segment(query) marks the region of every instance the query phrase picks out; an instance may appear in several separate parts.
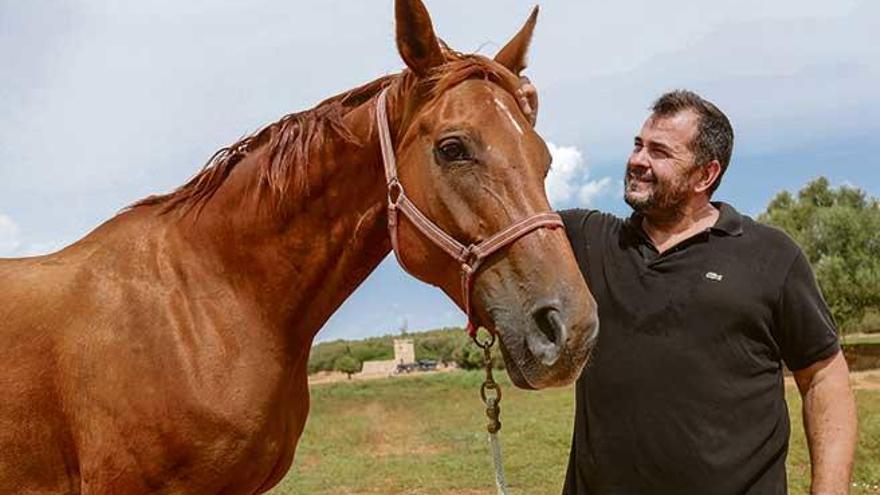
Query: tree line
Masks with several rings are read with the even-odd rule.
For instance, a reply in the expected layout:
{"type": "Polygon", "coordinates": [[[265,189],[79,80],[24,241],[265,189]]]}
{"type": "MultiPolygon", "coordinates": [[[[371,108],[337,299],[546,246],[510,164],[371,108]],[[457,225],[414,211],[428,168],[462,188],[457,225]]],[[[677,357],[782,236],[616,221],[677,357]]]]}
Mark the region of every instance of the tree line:
{"type": "MultiPolygon", "coordinates": [[[[464,329],[459,327],[448,327],[424,332],[380,336],[357,341],[342,340],[320,343],[312,347],[308,365],[308,370],[310,374],[320,371],[339,371],[350,374],[360,371],[363,361],[384,360],[393,360],[393,339],[398,338],[408,338],[413,340],[416,359],[435,360],[444,365],[453,364],[464,369],[474,369],[484,367],[483,352],[471,340],[464,329]]],[[[497,368],[503,367],[503,361],[495,346],[493,350],[493,365],[497,368]]]]}
{"type": "Polygon", "coordinates": [[[764,213],[757,220],[784,230],[800,245],[813,268],[817,280],[841,333],[868,332],[880,332],[880,203],[861,189],[848,185],[832,188],[825,177],[810,182],[795,195],[784,190],[775,196],[764,213]]]}
{"type": "MultiPolygon", "coordinates": [[[[810,182],[796,194],[785,191],[778,193],[757,220],[783,230],[800,245],[812,266],[819,284],[841,333],[880,332],[880,202],[860,189],[849,185],[832,188],[828,180],[822,177],[810,182]]],[[[388,335],[357,341],[340,340],[318,344],[312,348],[308,368],[310,373],[335,370],[350,374],[359,371],[364,361],[393,359],[393,339],[402,336],[413,339],[417,359],[429,359],[445,364],[454,364],[465,369],[474,369],[483,367],[483,355],[462,328],[445,328],[426,332],[398,335],[388,335]]],[[[503,363],[496,346],[492,364],[500,368],[503,363]]]]}

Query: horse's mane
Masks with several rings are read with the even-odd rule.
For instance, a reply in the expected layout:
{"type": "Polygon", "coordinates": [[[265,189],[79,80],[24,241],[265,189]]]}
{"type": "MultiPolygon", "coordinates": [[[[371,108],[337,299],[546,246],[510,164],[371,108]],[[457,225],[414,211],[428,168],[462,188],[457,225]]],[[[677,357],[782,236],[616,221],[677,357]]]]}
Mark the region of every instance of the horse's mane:
{"type": "Polygon", "coordinates": [[[286,115],[279,120],[234,143],[215,152],[199,172],[186,183],[170,193],[150,196],[132,204],[130,208],[159,204],[163,213],[182,207],[183,211],[202,206],[211,198],[245,156],[265,145],[268,157],[260,172],[260,185],[279,195],[287,194],[290,184],[294,189],[293,193],[299,195],[308,192],[308,163],[310,154],[315,147],[320,148],[331,133],[350,143],[361,144],[343,121],[348,112],[368,101],[398,78],[405,87],[415,84],[425,84],[427,97],[432,99],[465,80],[478,78],[492,81],[511,93],[515,92],[517,78],[505,68],[483,56],[459,53],[443,45],[447,62],[435,69],[427,78],[417,81],[411,71],[406,70],[399,74],[385,76],[336,96],[326,99],[310,110],[286,115]]]}

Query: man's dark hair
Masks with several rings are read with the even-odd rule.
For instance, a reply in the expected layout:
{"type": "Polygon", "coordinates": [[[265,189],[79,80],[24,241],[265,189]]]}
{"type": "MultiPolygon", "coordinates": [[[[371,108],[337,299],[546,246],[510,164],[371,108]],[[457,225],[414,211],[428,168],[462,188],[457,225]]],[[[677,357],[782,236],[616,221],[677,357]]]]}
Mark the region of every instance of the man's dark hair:
{"type": "Polygon", "coordinates": [[[655,101],[651,109],[654,115],[658,117],[670,117],[687,110],[693,110],[699,117],[698,130],[691,144],[691,148],[695,155],[695,163],[702,165],[716,159],[721,165],[721,171],[718,178],[712,185],[709,192],[711,196],[720,184],[722,177],[728,166],[732,155],[734,136],[733,129],[726,115],[713,104],[691,91],[685,90],[674,90],[663,95],[655,101]]]}

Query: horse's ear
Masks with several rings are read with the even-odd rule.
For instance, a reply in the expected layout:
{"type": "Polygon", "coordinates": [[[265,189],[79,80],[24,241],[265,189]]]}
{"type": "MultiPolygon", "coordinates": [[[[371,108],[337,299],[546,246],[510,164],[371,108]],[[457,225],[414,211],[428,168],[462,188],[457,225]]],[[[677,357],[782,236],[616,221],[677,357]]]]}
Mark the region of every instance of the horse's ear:
{"type": "Polygon", "coordinates": [[[396,0],[395,5],[396,29],[396,39],[399,52],[408,67],[418,76],[425,76],[433,68],[443,64],[445,60],[438,40],[435,35],[430,17],[427,10],[421,0],[396,0]]]}
{"type": "Polygon", "coordinates": [[[515,74],[518,74],[527,67],[527,55],[539,11],[539,7],[535,6],[525,24],[515,36],[499,51],[494,60],[507,68],[515,74]]]}

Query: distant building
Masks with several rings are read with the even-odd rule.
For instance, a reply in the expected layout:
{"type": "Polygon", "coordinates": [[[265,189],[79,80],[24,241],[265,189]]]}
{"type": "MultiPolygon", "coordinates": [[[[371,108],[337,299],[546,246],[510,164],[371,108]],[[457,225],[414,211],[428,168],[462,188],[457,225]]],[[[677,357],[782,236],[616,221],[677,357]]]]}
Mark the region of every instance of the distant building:
{"type": "Polygon", "coordinates": [[[398,364],[408,364],[416,361],[415,357],[414,344],[413,339],[394,339],[394,361],[398,364]]]}
{"type": "Polygon", "coordinates": [[[388,360],[384,361],[364,361],[362,364],[362,371],[355,376],[366,376],[391,375],[396,370],[397,364],[395,360],[388,360]]]}
{"type": "Polygon", "coordinates": [[[415,357],[414,343],[412,339],[394,339],[394,357],[392,360],[378,361],[366,361],[362,363],[362,371],[357,375],[362,376],[376,376],[380,375],[389,376],[395,374],[400,366],[410,366],[416,362],[415,357]]]}

